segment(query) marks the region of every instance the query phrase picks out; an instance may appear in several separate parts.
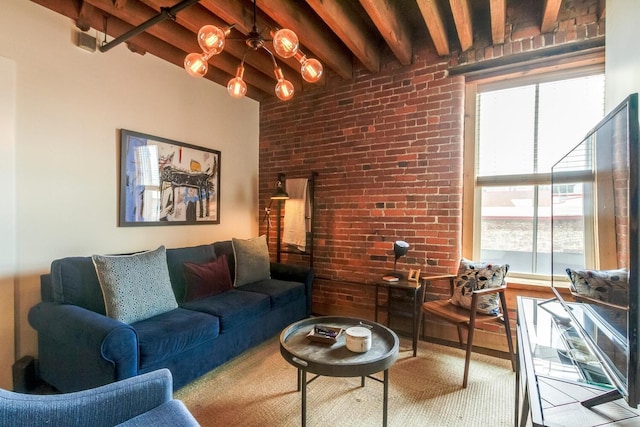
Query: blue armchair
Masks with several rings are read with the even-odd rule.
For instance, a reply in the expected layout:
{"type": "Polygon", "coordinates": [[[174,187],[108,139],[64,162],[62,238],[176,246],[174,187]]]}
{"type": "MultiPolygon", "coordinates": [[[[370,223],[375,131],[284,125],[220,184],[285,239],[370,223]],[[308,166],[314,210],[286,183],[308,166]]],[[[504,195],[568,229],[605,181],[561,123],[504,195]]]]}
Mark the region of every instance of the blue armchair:
{"type": "Polygon", "coordinates": [[[200,426],[182,402],[172,398],[172,377],[168,368],[155,371],[87,390],[63,394],[41,395],[21,394],[0,389],[0,426],[89,426],[93,427],[106,426],[147,426],[160,425],[183,426],[200,426]]]}

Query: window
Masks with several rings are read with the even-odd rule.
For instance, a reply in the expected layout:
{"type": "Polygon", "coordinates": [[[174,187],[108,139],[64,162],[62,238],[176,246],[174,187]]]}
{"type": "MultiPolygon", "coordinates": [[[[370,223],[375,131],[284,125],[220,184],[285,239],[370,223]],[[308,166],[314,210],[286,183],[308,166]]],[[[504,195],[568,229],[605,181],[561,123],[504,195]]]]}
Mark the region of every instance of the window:
{"type": "MultiPolygon", "coordinates": [[[[604,115],[604,74],[598,74],[555,77],[541,77],[534,81],[479,85],[475,86],[475,191],[473,197],[473,258],[510,264],[510,276],[548,276],[551,271],[550,257],[551,251],[550,208],[552,194],[579,197],[581,186],[565,185],[551,189],[551,168],[560,158],[581,141],[584,136],[604,115]]],[[[584,242],[586,230],[578,222],[571,230],[577,242],[584,242]]],[[[584,251],[583,245],[576,250],[584,251]]]]}

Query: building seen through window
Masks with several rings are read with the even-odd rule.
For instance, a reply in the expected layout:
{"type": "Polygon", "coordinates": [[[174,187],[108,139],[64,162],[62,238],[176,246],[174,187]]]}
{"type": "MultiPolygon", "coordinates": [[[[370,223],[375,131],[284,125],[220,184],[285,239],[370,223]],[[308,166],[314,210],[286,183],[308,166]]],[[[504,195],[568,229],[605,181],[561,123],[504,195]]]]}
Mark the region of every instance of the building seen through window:
{"type": "Polygon", "coordinates": [[[519,86],[479,87],[476,97],[476,179],[474,233],[474,257],[488,261],[510,264],[510,276],[548,276],[551,270],[551,196],[565,198],[562,207],[564,246],[569,258],[584,259],[586,232],[584,225],[584,185],[578,183],[564,184],[551,188],[551,167],[565,154],[580,142],[587,133],[604,115],[604,74],[599,74],[551,81],[547,80],[519,86]]]}

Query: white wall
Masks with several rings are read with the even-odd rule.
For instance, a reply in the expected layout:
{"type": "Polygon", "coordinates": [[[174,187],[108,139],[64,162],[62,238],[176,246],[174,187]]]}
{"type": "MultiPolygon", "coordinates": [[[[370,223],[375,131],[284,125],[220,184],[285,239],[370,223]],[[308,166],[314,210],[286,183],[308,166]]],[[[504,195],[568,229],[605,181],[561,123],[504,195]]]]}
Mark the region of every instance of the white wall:
{"type": "MultiPolygon", "coordinates": [[[[257,191],[258,170],[259,103],[249,99],[235,100],[230,98],[223,87],[209,81],[192,78],[182,69],[152,56],[131,53],[123,44],[106,53],[84,51],[75,45],[76,28],[71,20],[26,0],[4,0],[0,18],[0,116],[0,123],[15,127],[14,141],[2,131],[2,163],[3,193],[2,221],[13,225],[14,241],[4,239],[4,227],[1,247],[3,259],[0,286],[13,283],[15,291],[15,358],[37,354],[37,338],[27,321],[28,309],[39,301],[39,275],[48,271],[51,260],[66,256],[133,251],[154,248],[161,244],[172,247],[205,243],[235,237],[251,237],[258,233],[257,191]],[[217,225],[118,228],[118,131],[122,128],[221,150],[221,223],[217,225]],[[15,104],[15,118],[4,110],[15,104]],[[15,103],[4,96],[14,89],[15,103]],[[12,64],[15,64],[15,83],[11,82],[12,64]],[[15,168],[10,159],[15,152],[15,168]]],[[[7,360],[0,353],[0,386],[7,387],[6,376],[14,359],[7,360]]],[[[0,331],[1,347],[13,346],[13,336],[5,331],[3,316],[0,331]]]]}
{"type": "Polygon", "coordinates": [[[0,388],[11,388],[11,366],[14,356],[14,300],[14,273],[16,269],[16,257],[15,253],[16,241],[15,229],[17,224],[14,207],[16,203],[15,184],[15,109],[16,101],[15,97],[16,75],[15,62],[5,58],[0,57],[0,156],[2,160],[0,168],[0,180],[3,184],[2,199],[4,208],[0,210],[0,373],[0,388]]]}
{"type": "Polygon", "coordinates": [[[636,0],[607,0],[606,5],[606,63],[605,67],[606,79],[606,112],[612,109],[630,94],[636,92],[640,93],[640,49],[637,44],[640,39],[640,3],[636,0]]]}

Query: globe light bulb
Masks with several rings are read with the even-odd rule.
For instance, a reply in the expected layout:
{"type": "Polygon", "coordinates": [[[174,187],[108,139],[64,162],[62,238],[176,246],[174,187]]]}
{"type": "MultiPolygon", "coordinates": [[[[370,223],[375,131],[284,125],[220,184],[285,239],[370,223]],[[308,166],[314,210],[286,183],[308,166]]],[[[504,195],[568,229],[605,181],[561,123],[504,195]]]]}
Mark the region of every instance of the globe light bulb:
{"type": "Polygon", "coordinates": [[[293,57],[298,50],[299,46],[299,41],[297,36],[292,30],[286,29],[281,29],[272,34],[273,40],[273,44],[275,52],[282,58],[288,58],[293,57]]]}
{"type": "Polygon", "coordinates": [[[202,77],[207,74],[208,68],[208,61],[206,55],[195,53],[190,53],[185,57],[184,64],[185,69],[191,76],[196,77],[202,77]]]}
{"type": "Polygon", "coordinates": [[[313,58],[309,58],[304,60],[301,64],[301,74],[304,80],[311,83],[315,83],[319,81],[322,76],[323,72],[323,67],[321,63],[317,59],[313,58]]]}
{"type": "Polygon", "coordinates": [[[229,95],[233,97],[238,99],[244,97],[247,92],[247,87],[245,82],[241,78],[237,78],[237,77],[230,80],[228,84],[227,88],[229,95]]]}
{"type": "Polygon", "coordinates": [[[203,51],[210,55],[214,55],[219,54],[223,50],[225,43],[225,32],[217,26],[211,25],[204,25],[199,31],[197,36],[199,45],[203,51]]]}
{"type": "Polygon", "coordinates": [[[280,100],[287,101],[293,98],[294,93],[294,89],[293,85],[290,81],[282,79],[278,81],[275,88],[275,92],[277,96],[280,100]]]}
{"type": "Polygon", "coordinates": [[[275,89],[275,93],[279,99],[285,101],[289,100],[293,97],[294,93],[294,88],[293,84],[289,81],[284,79],[284,76],[281,67],[275,67],[274,72],[277,82],[275,89]]]}
{"type": "Polygon", "coordinates": [[[247,92],[247,87],[246,83],[242,79],[244,72],[244,68],[241,64],[237,70],[236,77],[230,80],[227,86],[228,94],[233,97],[238,99],[244,97],[247,92]]]}

